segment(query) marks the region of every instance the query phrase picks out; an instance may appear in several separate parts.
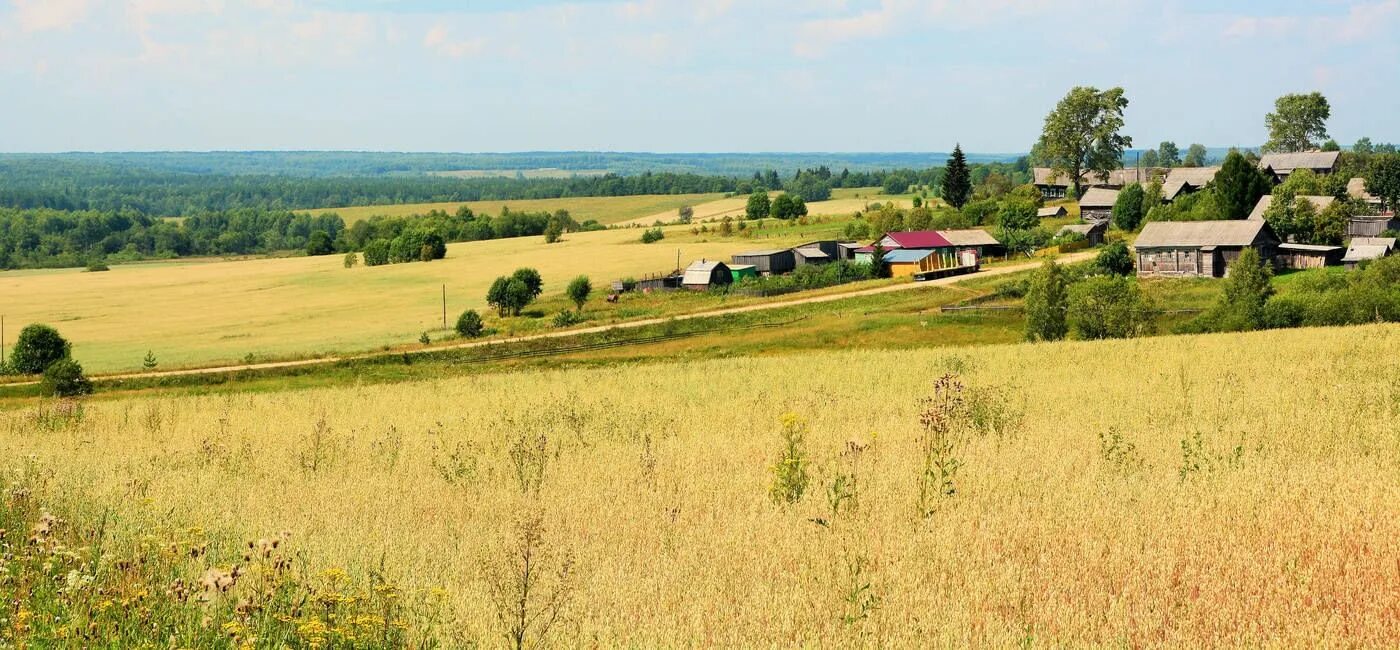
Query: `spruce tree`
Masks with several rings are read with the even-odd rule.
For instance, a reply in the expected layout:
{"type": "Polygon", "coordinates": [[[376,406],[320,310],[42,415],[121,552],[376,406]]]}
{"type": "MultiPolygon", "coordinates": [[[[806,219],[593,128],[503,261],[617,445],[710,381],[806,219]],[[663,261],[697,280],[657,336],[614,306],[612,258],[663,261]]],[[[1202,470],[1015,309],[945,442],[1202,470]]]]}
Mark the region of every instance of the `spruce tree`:
{"type": "Polygon", "coordinates": [[[969,171],[964,154],[958,143],[955,147],[952,157],[948,160],[942,184],[942,194],[945,201],[955,208],[961,210],[970,197],[972,189],[969,171]]]}
{"type": "Polygon", "coordinates": [[[1260,198],[1271,191],[1271,183],[1264,173],[1237,151],[1230,151],[1214,181],[1215,191],[1224,210],[1223,218],[1235,220],[1246,218],[1260,198]]]}

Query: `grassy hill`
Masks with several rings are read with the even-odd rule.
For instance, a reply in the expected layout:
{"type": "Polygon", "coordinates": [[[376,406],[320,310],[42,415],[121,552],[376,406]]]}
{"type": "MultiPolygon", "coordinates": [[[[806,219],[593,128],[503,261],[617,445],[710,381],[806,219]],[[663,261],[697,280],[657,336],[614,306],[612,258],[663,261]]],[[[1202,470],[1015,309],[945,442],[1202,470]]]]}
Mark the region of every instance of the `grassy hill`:
{"type": "MultiPolygon", "coordinates": [[[[74,409],[42,405],[0,415],[0,451],[29,468],[6,478],[78,530],[103,525],[105,549],[146,548],[163,559],[166,540],[210,537],[210,557],[176,560],[188,583],[244,545],[279,530],[311,575],[331,576],[346,594],[375,575],[394,592],[411,631],[455,645],[497,643],[521,581],[517,557],[529,551],[535,566],[527,607],[559,619],[544,639],[560,646],[889,646],[1395,646],[1394,593],[1400,590],[1400,495],[1393,480],[1400,463],[1400,375],[1371,354],[1400,345],[1400,326],[1375,326],[1103,342],[987,346],[971,349],[848,350],[429,379],[399,384],[179,397],[110,396],[74,409]],[[806,489],[789,504],[771,500],[785,432],[797,433],[806,489]]],[[[223,617],[251,586],[240,583],[207,610],[223,617]]]]}

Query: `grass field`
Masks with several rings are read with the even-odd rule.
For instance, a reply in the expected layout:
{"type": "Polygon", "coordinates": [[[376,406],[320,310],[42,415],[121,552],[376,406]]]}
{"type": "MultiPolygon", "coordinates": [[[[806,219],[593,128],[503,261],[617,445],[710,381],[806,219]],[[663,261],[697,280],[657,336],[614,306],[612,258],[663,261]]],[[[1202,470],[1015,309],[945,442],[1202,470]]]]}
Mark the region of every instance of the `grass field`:
{"type": "Polygon", "coordinates": [[[528,550],[534,564],[526,609],[559,620],[543,639],[557,646],[929,647],[960,646],[1393,646],[1400,642],[1400,490],[1393,479],[1400,470],[1400,370],[1374,363],[1374,353],[1400,345],[1395,325],[1106,342],[987,346],[971,349],[856,350],[489,375],[385,385],[173,398],[140,396],[90,401],[80,412],[28,408],[0,415],[0,450],[45,483],[35,494],[58,512],[102,513],[109,544],[191,526],[235,544],[281,531],[310,570],[361,577],[379,568],[403,590],[405,603],[441,602],[439,616],[414,608],[413,624],[451,645],[503,643],[503,623],[524,579],[511,559],[528,550]],[[782,506],[771,500],[785,429],[804,432],[796,457],[809,478],[799,499],[782,506]]]}
{"type": "Polygon", "coordinates": [[[492,280],[525,265],[538,269],[545,279],[545,297],[560,294],[569,280],[578,275],[590,275],[600,297],[612,279],[674,269],[679,249],[683,265],[700,258],[725,259],[762,241],[764,246],[796,243],[820,226],[765,229],[760,239],[691,236],[686,228],[671,228],[672,238],[648,245],[639,244],[636,229],[569,234],[561,244],[545,245],[542,236],[452,244],[444,261],[343,269],[341,256],[224,261],[199,260],[113,266],[107,273],[82,273],[78,269],[12,272],[0,275],[0,304],[6,305],[6,345],[12,345],[22,325],[34,322],[50,323],[75,343],[74,355],[90,373],[139,368],[148,349],[165,368],[240,360],[250,354],[259,359],[367,350],[383,345],[415,342],[421,332],[441,330],[443,288],[446,284],[449,326],[464,308],[485,309],[484,295],[492,280]]]}
{"type": "MultiPolygon", "coordinates": [[[[869,202],[894,202],[904,208],[912,207],[912,195],[890,196],[882,194],[881,188],[840,188],[832,191],[831,200],[807,203],[809,215],[818,216],[847,216],[864,209],[869,202]]],[[[694,204],[693,221],[719,220],[727,216],[737,219],[745,216],[748,196],[735,196],[694,204]]],[[[619,224],[649,226],[656,222],[669,223],[676,221],[679,217],[673,209],[639,217],[619,224]]]]}
{"type": "Polygon", "coordinates": [[[673,214],[681,206],[702,204],[724,198],[722,194],[679,194],[675,195],[648,195],[613,197],[574,197],[570,198],[404,204],[320,209],[302,211],[313,214],[335,212],[348,224],[375,216],[406,216],[424,213],[435,209],[452,213],[464,205],[481,214],[498,215],[504,206],[516,211],[531,212],[565,210],[577,221],[595,220],[605,225],[625,222],[649,215],[669,212],[673,214]]]}

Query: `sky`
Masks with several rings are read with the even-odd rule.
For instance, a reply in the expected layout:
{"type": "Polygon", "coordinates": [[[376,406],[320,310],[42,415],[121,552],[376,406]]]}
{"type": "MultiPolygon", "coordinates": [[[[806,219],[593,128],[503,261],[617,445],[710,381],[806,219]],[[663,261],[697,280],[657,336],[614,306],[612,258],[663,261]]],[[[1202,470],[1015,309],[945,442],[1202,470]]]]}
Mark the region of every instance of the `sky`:
{"type": "Polygon", "coordinates": [[[1055,102],[1074,86],[1123,87],[1129,100],[1126,131],[1140,147],[1166,140],[1215,146],[1256,146],[1265,140],[1264,116],[1282,93],[1321,91],[1331,102],[1330,134],[1345,145],[1365,135],[1377,142],[1400,142],[1400,0],[1310,1],[1060,0],[425,0],[0,0],[0,151],[289,150],[486,151],[573,150],[688,152],[811,151],[948,151],[957,142],[970,152],[1003,153],[1028,151],[1055,102]]]}

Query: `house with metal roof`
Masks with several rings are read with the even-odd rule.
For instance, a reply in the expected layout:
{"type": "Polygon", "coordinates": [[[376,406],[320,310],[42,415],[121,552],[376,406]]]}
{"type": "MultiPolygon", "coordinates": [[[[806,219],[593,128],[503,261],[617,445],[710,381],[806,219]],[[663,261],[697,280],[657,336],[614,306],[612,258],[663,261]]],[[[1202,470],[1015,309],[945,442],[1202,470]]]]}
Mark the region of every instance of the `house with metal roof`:
{"type": "Polygon", "coordinates": [[[724,262],[706,260],[702,259],[693,263],[686,268],[682,277],[681,286],[686,289],[699,291],[703,291],[715,286],[724,286],[732,283],[733,278],[728,266],[724,262]]]}
{"type": "Polygon", "coordinates": [[[1324,152],[1320,151],[1308,152],[1276,153],[1264,154],[1260,159],[1259,168],[1267,171],[1273,175],[1277,182],[1282,182],[1297,169],[1308,169],[1317,174],[1324,175],[1333,173],[1337,168],[1340,155],[1339,151],[1324,152]]]}
{"type": "Polygon", "coordinates": [[[1148,222],[1134,243],[1138,274],[1145,277],[1158,276],[1224,277],[1245,248],[1255,248],[1263,260],[1272,260],[1281,242],[1267,222],[1260,220],[1227,220],[1221,221],[1167,222],[1148,222]]]}
{"type": "Polygon", "coordinates": [[[1348,249],[1342,259],[1343,265],[1349,270],[1355,270],[1361,263],[1391,255],[1395,252],[1397,243],[1396,238],[1368,237],[1355,237],[1349,243],[1348,249]]]}
{"type": "Polygon", "coordinates": [[[936,254],[932,249],[896,249],[885,254],[884,261],[889,268],[891,277],[899,277],[912,276],[920,270],[920,265],[928,258],[936,254]]]}
{"type": "MultiPolygon", "coordinates": [[[[1316,212],[1320,213],[1336,201],[1335,197],[1326,196],[1303,195],[1294,197],[1295,202],[1305,200],[1311,203],[1316,212]]],[[[1250,220],[1264,220],[1264,213],[1273,205],[1273,195],[1263,195],[1258,201],[1247,218],[1250,220]]]]}
{"type": "Polygon", "coordinates": [[[794,251],[790,249],[772,249],[743,252],[732,256],[732,263],[740,265],[753,265],[760,275],[775,275],[791,272],[796,266],[794,251]]]}
{"type": "Polygon", "coordinates": [[[1086,191],[1079,201],[1081,221],[1109,221],[1112,217],[1112,209],[1117,200],[1119,194],[1118,190],[1099,187],[1093,187],[1086,191]]]}

